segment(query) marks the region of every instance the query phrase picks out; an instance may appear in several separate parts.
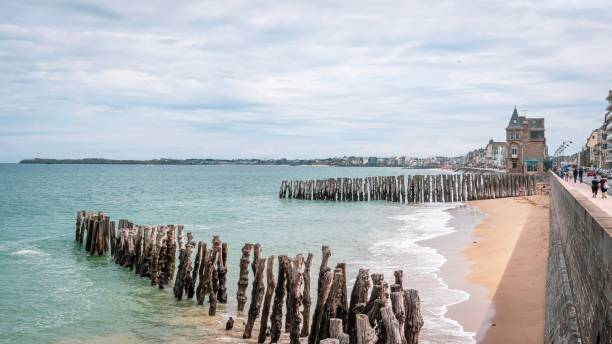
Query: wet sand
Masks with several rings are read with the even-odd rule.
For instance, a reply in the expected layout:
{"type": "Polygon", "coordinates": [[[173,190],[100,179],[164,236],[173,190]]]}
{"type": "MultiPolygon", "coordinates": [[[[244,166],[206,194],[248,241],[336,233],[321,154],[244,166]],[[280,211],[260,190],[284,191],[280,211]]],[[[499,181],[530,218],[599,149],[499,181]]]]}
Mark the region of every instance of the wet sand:
{"type": "Polygon", "coordinates": [[[466,330],[476,333],[475,339],[480,343],[541,343],[543,339],[547,253],[548,243],[548,196],[532,196],[527,197],[477,201],[469,202],[469,207],[473,207],[486,214],[478,226],[470,233],[459,223],[454,223],[457,232],[431,242],[448,260],[439,273],[451,288],[464,290],[471,294],[467,301],[449,307],[447,317],[459,321],[466,330]],[[464,248],[460,254],[452,247],[462,244],[464,248]]]}

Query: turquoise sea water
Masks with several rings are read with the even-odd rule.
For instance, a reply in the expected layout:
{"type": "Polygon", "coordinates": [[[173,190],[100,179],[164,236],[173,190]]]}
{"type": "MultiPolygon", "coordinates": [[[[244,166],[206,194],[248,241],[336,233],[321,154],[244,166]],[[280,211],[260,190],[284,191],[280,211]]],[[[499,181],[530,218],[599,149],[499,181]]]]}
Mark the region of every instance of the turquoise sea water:
{"type": "MultiPolygon", "coordinates": [[[[448,290],[435,272],[445,260],[434,249],[417,245],[416,241],[449,233],[449,205],[410,206],[379,202],[336,203],[277,199],[277,194],[281,179],[293,179],[411,174],[411,170],[388,168],[349,168],[265,166],[146,166],[98,165],[32,165],[0,164],[0,330],[2,343],[115,342],[205,342],[242,341],[224,337],[221,325],[226,317],[235,313],[235,296],[240,249],[244,242],[262,243],[264,256],[313,252],[315,256],[313,271],[317,270],[321,244],[329,244],[332,249],[331,265],[345,260],[351,280],[360,266],[382,272],[391,281],[393,269],[404,269],[405,286],[420,289],[426,325],[423,331],[423,342],[471,342],[470,336],[457,323],[443,317],[445,306],[465,299],[465,292],[448,290]],[[184,224],[187,231],[192,231],[196,239],[209,241],[215,233],[229,244],[228,305],[220,307],[217,319],[206,319],[205,310],[189,301],[175,302],[169,289],[161,291],[104,257],[89,257],[74,241],[75,216],[78,209],[103,210],[114,220],[124,217],[141,224],[184,224]]],[[[435,172],[418,169],[419,174],[435,172]]]]}

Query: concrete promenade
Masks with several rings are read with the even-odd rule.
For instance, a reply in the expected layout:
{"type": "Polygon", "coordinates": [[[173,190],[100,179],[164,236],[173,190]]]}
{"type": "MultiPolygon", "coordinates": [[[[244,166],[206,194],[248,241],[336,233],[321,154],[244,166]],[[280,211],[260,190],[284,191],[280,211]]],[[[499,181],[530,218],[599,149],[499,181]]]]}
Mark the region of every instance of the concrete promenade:
{"type": "MultiPolygon", "coordinates": [[[[592,198],[592,194],[590,184],[591,178],[585,178],[583,183],[578,182],[574,183],[573,179],[567,182],[562,180],[559,178],[561,182],[567,189],[571,191],[575,191],[586,197],[590,202],[598,207],[612,217],[612,196],[609,194],[607,199],[601,199],[601,190],[599,190],[597,198],[592,198]]],[[[608,182],[611,183],[611,181],[608,182]]]]}

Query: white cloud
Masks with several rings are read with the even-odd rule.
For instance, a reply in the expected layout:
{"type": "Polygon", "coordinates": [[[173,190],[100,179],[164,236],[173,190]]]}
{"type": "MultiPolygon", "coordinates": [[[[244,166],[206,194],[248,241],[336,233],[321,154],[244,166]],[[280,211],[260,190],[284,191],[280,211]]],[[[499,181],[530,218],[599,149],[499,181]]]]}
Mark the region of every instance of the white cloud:
{"type": "Polygon", "coordinates": [[[135,158],[205,156],[302,157],[354,154],[401,155],[461,154],[486,143],[490,137],[501,138],[513,105],[547,119],[549,144],[554,145],[562,138],[580,142],[603,119],[606,92],[612,87],[612,63],[606,51],[612,42],[612,16],[605,1],[493,1],[457,2],[447,1],[333,2],[317,1],[281,3],[265,1],[183,2],[179,5],[163,2],[113,1],[101,3],[84,1],[26,2],[7,0],[0,7],[0,161],[12,161],[33,156],[135,158]],[[85,135],[94,123],[104,124],[95,135],[85,135]],[[151,142],[143,138],[162,136],[173,139],[151,142]]]}

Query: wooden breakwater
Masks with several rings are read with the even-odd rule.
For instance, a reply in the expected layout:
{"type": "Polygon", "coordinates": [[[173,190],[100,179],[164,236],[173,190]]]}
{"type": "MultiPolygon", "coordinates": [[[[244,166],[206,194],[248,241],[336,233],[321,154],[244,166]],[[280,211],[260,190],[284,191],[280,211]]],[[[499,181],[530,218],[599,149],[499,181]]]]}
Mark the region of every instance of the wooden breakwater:
{"type": "Polygon", "coordinates": [[[283,180],[280,185],[279,198],[314,200],[341,201],[372,201],[383,200],[391,202],[404,203],[460,202],[507,197],[527,196],[536,194],[537,184],[535,176],[522,174],[442,174],[438,175],[379,176],[360,178],[333,178],[313,180],[295,180],[291,181],[283,180]]]}
{"type": "MultiPolygon", "coordinates": [[[[350,343],[377,344],[417,344],[423,321],[418,290],[404,288],[402,270],[395,271],[393,284],[386,282],[383,275],[360,268],[349,296],[347,285],[349,280],[344,262],[337,263],[334,268],[330,268],[331,248],[323,246],[316,288],[316,298],[311,298],[311,267],[314,254],[283,255],[264,257],[262,245],[247,243],[241,249],[242,255],[237,265],[239,276],[236,296],[238,313],[242,314],[248,300],[249,275],[252,279],[249,307],[242,337],[246,339],[256,337],[258,343],[288,342],[292,344],[346,344],[350,343]],[[258,321],[260,329],[253,333],[254,326],[258,321]],[[276,277],[274,273],[275,261],[278,265],[276,277]]],[[[164,225],[148,226],[138,225],[124,219],[119,221],[115,232],[115,222],[102,212],[79,211],[77,215],[75,241],[93,255],[105,256],[108,251],[115,263],[151,281],[151,285],[161,288],[172,287],[176,301],[195,299],[195,304],[202,306],[208,297],[209,316],[215,316],[217,303],[227,303],[228,244],[220,241],[219,236],[213,236],[210,246],[201,241],[196,242],[191,232],[184,234],[184,225],[164,225]]],[[[227,331],[233,328],[234,323],[231,317],[226,326],[227,331]]]]}

